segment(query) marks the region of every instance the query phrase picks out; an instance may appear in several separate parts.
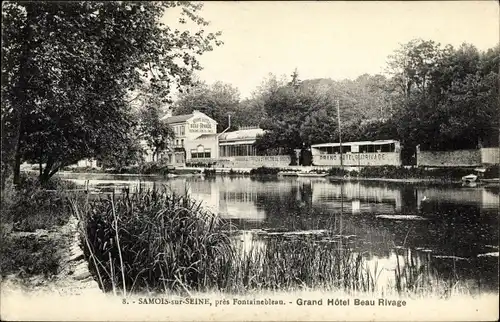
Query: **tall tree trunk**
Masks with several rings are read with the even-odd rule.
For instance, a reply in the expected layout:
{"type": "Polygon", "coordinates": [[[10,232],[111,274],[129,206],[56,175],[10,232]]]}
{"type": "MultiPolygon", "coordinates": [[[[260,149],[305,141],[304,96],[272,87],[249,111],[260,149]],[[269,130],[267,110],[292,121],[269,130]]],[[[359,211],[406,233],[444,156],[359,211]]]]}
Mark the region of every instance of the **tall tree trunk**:
{"type": "Polygon", "coordinates": [[[21,133],[17,134],[18,138],[16,150],[14,168],[14,184],[16,184],[16,185],[20,183],[20,175],[21,155],[20,150],[21,146],[21,133]]]}
{"type": "Polygon", "coordinates": [[[41,179],[43,167],[42,166],[43,163],[42,158],[43,153],[40,149],[39,156],[39,176],[41,179]]]}
{"type": "Polygon", "coordinates": [[[40,177],[40,183],[43,185],[47,183],[51,176],[52,168],[54,164],[54,160],[53,157],[49,156],[44,170],[40,177]]]}
{"type": "Polygon", "coordinates": [[[14,119],[16,125],[14,143],[15,141],[14,174],[14,184],[19,184],[20,180],[21,150],[23,138],[24,123],[23,120],[24,119],[28,96],[26,92],[31,78],[31,69],[29,65],[29,58],[31,54],[33,43],[32,45],[33,34],[32,25],[36,19],[34,11],[34,3],[27,2],[25,3],[26,15],[26,24],[23,30],[24,41],[19,65],[20,67],[19,78],[14,89],[15,96],[13,102],[15,113],[14,119]]]}

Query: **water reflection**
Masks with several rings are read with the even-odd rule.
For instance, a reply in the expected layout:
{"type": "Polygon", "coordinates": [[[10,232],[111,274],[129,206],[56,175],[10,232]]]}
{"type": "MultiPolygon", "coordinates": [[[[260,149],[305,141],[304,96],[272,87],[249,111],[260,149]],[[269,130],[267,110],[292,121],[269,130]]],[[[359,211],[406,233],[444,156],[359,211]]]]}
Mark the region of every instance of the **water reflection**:
{"type": "Polygon", "coordinates": [[[68,176],[81,182],[88,180],[90,185],[114,183],[120,185],[137,186],[142,179],[143,186],[164,185],[178,194],[188,193],[213,211],[230,220],[243,232],[238,241],[243,251],[247,251],[257,242],[260,247],[266,247],[262,235],[284,232],[310,232],[329,231],[329,240],[324,238],[323,242],[342,242],[351,246],[370,260],[379,262],[389,274],[398,258],[395,253],[400,249],[411,252],[412,260],[424,263],[431,261],[441,274],[460,274],[464,280],[471,281],[480,288],[495,290],[498,286],[498,239],[499,187],[477,187],[413,185],[375,182],[345,182],[343,188],[343,214],[341,214],[341,183],[322,178],[289,178],[266,180],[258,180],[246,177],[221,177],[211,178],[189,177],[167,180],[160,177],[119,177],[96,175],[68,176]]]}

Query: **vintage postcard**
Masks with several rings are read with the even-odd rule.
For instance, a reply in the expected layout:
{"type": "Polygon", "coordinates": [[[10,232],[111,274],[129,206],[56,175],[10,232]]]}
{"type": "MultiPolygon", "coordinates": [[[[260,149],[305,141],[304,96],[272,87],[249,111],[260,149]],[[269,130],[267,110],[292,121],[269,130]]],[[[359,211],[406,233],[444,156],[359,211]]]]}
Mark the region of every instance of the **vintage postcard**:
{"type": "Polygon", "coordinates": [[[0,316],[1,320],[122,321],[423,321],[498,320],[499,282],[500,118],[499,99],[500,45],[499,4],[494,1],[212,1],[208,2],[96,1],[11,1],[2,3],[2,128],[0,254],[0,316]]]}

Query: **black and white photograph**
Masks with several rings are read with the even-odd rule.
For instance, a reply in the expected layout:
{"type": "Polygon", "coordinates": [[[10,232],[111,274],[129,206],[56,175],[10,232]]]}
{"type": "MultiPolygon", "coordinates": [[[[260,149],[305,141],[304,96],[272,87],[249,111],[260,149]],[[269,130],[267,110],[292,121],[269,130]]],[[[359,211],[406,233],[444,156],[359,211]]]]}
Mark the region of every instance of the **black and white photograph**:
{"type": "Polygon", "coordinates": [[[488,321],[499,320],[500,108],[500,6],[498,1],[7,1],[2,3],[1,108],[0,320],[11,321],[488,321]]]}

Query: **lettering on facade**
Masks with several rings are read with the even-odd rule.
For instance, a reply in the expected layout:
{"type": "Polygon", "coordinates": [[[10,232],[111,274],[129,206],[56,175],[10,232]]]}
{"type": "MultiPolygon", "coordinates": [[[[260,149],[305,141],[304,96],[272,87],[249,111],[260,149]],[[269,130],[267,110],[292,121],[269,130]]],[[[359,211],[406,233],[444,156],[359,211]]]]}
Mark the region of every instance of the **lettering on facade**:
{"type": "MultiPolygon", "coordinates": [[[[342,160],[345,161],[378,160],[382,161],[386,159],[386,154],[384,153],[357,153],[355,154],[343,154],[342,156],[342,160]]],[[[340,154],[329,154],[327,155],[320,155],[320,160],[340,160],[340,154]]]]}
{"type": "MultiPolygon", "coordinates": [[[[384,152],[380,153],[349,153],[343,154],[342,162],[346,165],[350,165],[354,166],[359,165],[373,165],[396,164],[400,164],[400,161],[398,153],[392,152],[384,152]]],[[[313,162],[317,162],[319,164],[340,164],[340,154],[323,154],[313,156],[313,162]]]]}
{"type": "Polygon", "coordinates": [[[212,124],[209,119],[205,118],[195,118],[189,126],[189,129],[191,133],[212,133],[213,128],[212,124]]]}
{"type": "Polygon", "coordinates": [[[241,161],[260,162],[281,161],[288,161],[288,156],[243,156],[241,157],[235,157],[236,162],[237,161],[241,161]]]}

